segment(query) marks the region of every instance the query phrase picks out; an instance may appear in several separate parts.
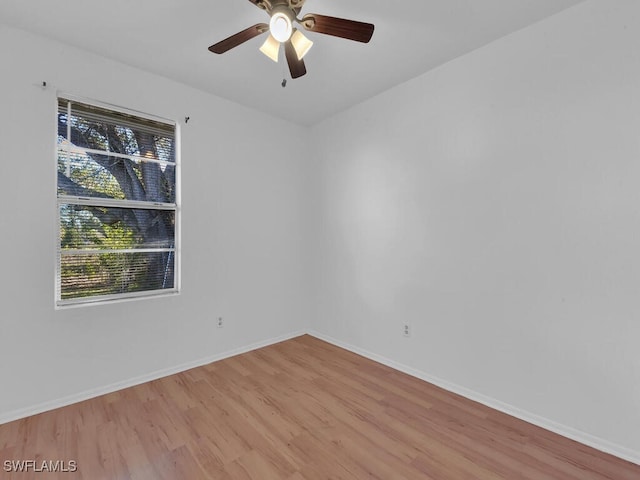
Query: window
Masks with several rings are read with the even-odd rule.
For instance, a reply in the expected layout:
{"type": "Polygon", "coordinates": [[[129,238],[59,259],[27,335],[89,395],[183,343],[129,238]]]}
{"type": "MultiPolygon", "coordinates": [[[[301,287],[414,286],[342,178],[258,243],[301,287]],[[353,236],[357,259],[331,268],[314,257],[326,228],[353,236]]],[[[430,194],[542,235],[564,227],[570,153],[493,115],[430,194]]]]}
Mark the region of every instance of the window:
{"type": "Polygon", "coordinates": [[[110,107],[79,102],[59,97],[57,121],[57,195],[59,238],[56,293],[58,306],[114,300],[178,292],[177,225],[177,147],[176,124],[110,107]]]}

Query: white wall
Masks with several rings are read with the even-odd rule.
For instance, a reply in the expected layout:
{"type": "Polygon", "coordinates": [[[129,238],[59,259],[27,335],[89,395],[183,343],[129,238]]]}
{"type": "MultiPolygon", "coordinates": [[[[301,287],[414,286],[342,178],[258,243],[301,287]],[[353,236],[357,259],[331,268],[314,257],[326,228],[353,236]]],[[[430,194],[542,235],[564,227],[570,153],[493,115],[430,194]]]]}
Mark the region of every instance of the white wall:
{"type": "Polygon", "coordinates": [[[519,413],[614,451],[640,461],[640,47],[640,2],[633,0],[590,1],[485,47],[370,100],[315,127],[311,134],[322,141],[318,165],[317,285],[315,330],[344,344],[378,355],[519,413]],[[403,321],[412,324],[412,338],[400,335],[403,321]]]}
{"type": "Polygon", "coordinates": [[[295,154],[295,147],[302,147],[306,130],[170,81],[30,34],[0,26],[0,137],[0,156],[2,179],[0,210],[0,250],[2,254],[0,282],[0,422],[86,392],[176,367],[305,329],[308,316],[306,196],[307,169],[304,158],[295,154]],[[175,297],[54,311],[54,278],[56,235],[55,117],[56,89],[177,120],[182,124],[182,248],[182,294],[175,297]],[[291,132],[292,154],[282,154],[276,142],[283,131],[291,132]],[[227,324],[218,330],[214,320],[222,314],[227,324]],[[49,83],[47,91],[37,87],[43,80],[49,83]]]}

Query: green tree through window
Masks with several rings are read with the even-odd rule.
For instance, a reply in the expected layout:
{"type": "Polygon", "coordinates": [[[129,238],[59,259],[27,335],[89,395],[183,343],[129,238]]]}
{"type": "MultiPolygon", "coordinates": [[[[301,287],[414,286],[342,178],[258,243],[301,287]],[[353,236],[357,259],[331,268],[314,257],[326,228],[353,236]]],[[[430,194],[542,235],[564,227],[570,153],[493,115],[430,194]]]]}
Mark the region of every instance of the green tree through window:
{"type": "Polygon", "coordinates": [[[57,178],[60,240],[58,274],[58,301],[60,305],[176,291],[176,130],[175,125],[116,110],[60,98],[58,106],[58,169],[57,178]]]}

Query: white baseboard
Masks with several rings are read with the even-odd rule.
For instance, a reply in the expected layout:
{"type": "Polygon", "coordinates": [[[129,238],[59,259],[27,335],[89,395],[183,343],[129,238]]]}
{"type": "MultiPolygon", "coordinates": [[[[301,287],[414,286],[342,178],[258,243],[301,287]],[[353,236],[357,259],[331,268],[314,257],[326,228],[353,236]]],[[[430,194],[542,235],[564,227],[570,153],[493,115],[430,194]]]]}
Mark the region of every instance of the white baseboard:
{"type": "Polygon", "coordinates": [[[0,414],[0,425],[9,422],[93,398],[181,372],[297,337],[306,333],[317,338],[435,385],[449,391],[545,429],[633,463],[640,466],[640,453],[600,438],[561,424],[444,380],[374,353],[312,330],[295,332],[258,342],[214,355],[105,386],[46,402],[0,414]]]}
{"type": "Polygon", "coordinates": [[[9,422],[48,411],[63,407],[86,400],[168,376],[217,361],[291,339],[306,333],[306,331],[299,331],[258,342],[186,363],[172,367],[156,371],[119,382],[89,390],[68,396],[0,414],[0,425],[9,422]]]}
{"type": "Polygon", "coordinates": [[[489,407],[550,431],[601,451],[633,463],[640,466],[640,453],[595,436],[586,433],[526,411],[466,388],[441,379],[374,353],[312,330],[308,334],[329,343],[385,365],[402,372],[489,407]]]}

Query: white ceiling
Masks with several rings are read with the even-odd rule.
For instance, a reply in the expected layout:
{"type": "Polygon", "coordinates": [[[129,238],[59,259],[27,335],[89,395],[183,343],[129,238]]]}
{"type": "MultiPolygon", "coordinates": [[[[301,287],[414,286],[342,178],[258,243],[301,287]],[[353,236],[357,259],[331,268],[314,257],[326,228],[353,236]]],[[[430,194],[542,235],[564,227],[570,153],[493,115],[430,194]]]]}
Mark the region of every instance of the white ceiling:
{"type": "Polygon", "coordinates": [[[302,13],[316,13],[374,23],[376,28],[370,44],[363,44],[319,34],[306,33],[316,43],[305,58],[308,75],[295,80],[289,79],[286,88],[281,87],[282,78],[289,73],[283,58],[277,65],[258,51],[265,37],[258,37],[222,55],[211,54],[206,47],[253,24],[268,21],[267,14],[246,0],[112,0],[106,1],[78,0],[1,0],[0,5],[0,22],[37,33],[161,75],[302,125],[310,125],[505,35],[548,17],[584,0],[407,0],[403,2],[387,0],[307,0],[302,13]]]}

